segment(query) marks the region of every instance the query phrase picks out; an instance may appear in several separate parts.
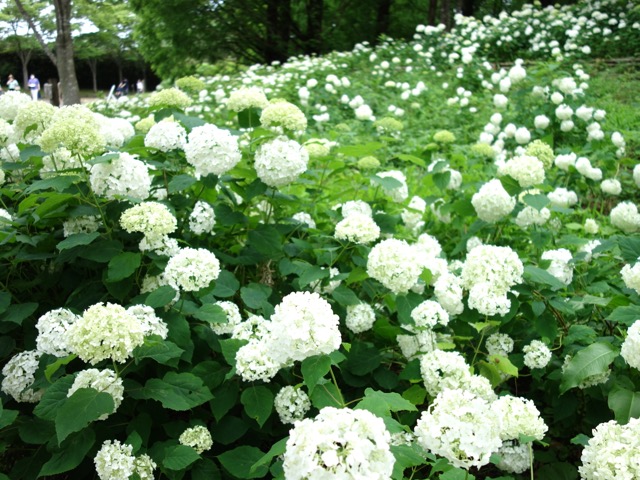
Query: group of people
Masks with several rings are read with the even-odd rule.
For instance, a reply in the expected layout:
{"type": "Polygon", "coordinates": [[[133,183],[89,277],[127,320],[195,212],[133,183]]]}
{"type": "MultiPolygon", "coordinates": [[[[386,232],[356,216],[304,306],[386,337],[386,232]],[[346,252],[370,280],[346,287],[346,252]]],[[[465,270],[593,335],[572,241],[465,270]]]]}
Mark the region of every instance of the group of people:
{"type": "MultiPolygon", "coordinates": [[[[128,81],[125,77],[117,86],[115,90],[115,97],[125,96],[129,94],[129,85],[128,81]]],[[[144,93],[145,88],[143,79],[139,79],[136,83],[136,92],[139,94],[144,93]]]]}
{"type": "MultiPolygon", "coordinates": [[[[39,81],[34,74],[31,74],[27,82],[27,86],[30,92],[31,96],[34,101],[39,99],[41,87],[39,81]]],[[[20,91],[20,85],[18,81],[14,77],[12,74],[9,74],[8,79],[6,85],[8,91],[20,91]]],[[[0,95],[4,93],[0,85],[0,95]]]]}

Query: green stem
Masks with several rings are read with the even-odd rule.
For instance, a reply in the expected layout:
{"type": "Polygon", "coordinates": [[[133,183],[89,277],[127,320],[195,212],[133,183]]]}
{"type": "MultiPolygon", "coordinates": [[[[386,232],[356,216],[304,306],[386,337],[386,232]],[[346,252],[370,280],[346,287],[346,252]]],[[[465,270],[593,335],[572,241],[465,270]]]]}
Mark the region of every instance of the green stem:
{"type": "Polygon", "coordinates": [[[346,405],[338,384],[337,380],[334,373],[333,369],[330,367],[330,372],[332,380],[332,381],[338,392],[340,397],[339,400],[343,407],[347,406],[346,405]]]}
{"type": "Polygon", "coordinates": [[[530,469],[530,479],[533,480],[534,480],[533,460],[532,443],[531,441],[528,445],[530,469]]]}

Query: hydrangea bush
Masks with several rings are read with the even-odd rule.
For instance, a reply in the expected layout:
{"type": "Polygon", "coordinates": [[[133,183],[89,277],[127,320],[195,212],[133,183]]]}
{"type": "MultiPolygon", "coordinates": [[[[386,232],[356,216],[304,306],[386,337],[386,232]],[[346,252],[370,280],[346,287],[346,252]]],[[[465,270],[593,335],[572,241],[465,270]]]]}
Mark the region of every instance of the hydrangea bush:
{"type": "Polygon", "coordinates": [[[0,268],[1,448],[0,478],[200,479],[299,478],[461,479],[598,478],[637,474],[637,422],[640,391],[640,241],[638,133],[601,108],[589,91],[588,55],[640,38],[640,12],[620,0],[557,8],[527,6],[511,15],[475,20],[458,16],[452,33],[419,25],[414,42],[389,41],[323,57],[297,57],[282,65],[253,66],[235,76],[190,78],[146,97],[55,110],[11,92],[0,97],[0,268]],[[513,56],[513,64],[502,67],[490,64],[491,55],[513,56]],[[528,62],[541,56],[554,62],[528,62]]]}

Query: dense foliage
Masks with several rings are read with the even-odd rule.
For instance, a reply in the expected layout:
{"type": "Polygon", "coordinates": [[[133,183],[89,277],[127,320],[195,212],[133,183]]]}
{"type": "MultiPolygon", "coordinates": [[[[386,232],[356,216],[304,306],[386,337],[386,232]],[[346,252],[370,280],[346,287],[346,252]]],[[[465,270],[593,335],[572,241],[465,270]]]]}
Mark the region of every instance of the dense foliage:
{"type": "Polygon", "coordinates": [[[391,41],[319,57],[296,57],[280,65],[255,65],[238,74],[186,78],[150,95],[58,109],[13,91],[0,97],[2,177],[0,221],[0,347],[2,383],[0,478],[291,478],[577,479],[636,477],[640,388],[640,266],[640,216],[635,201],[640,183],[640,118],[632,106],[605,111],[590,87],[589,55],[639,42],[640,10],[612,1],[572,8],[529,8],[480,23],[461,16],[453,33],[420,25],[412,42],[391,41]],[[487,56],[500,47],[515,61],[505,67],[492,64],[487,56]]]}

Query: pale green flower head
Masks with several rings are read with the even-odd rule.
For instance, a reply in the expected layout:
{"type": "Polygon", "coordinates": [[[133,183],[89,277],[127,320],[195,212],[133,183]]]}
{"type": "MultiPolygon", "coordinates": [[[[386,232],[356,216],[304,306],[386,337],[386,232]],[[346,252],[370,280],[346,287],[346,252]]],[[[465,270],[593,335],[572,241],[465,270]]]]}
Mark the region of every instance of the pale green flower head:
{"type": "Polygon", "coordinates": [[[374,169],[379,167],[381,163],[380,162],[376,157],[372,156],[366,156],[358,160],[357,166],[361,169],[374,169]]]}
{"type": "Polygon", "coordinates": [[[39,102],[31,102],[20,109],[13,122],[15,138],[20,141],[34,143],[47,126],[56,112],[56,108],[52,105],[46,102],[39,102]]]}
{"type": "Polygon", "coordinates": [[[398,133],[404,129],[404,124],[400,121],[394,118],[387,117],[380,119],[373,123],[379,133],[398,133]]]}
{"type": "Polygon", "coordinates": [[[327,156],[330,152],[331,142],[326,139],[320,138],[313,138],[306,141],[303,146],[307,151],[310,158],[319,158],[327,156]]]}
{"type": "Polygon", "coordinates": [[[495,158],[495,152],[489,144],[485,143],[476,143],[471,148],[472,152],[479,156],[490,158],[495,158]]]}
{"type": "Polygon", "coordinates": [[[285,101],[273,101],[263,109],[260,119],[261,124],[265,127],[280,127],[295,132],[303,132],[307,126],[307,120],[303,112],[295,105],[285,101]]]}
{"type": "Polygon", "coordinates": [[[455,135],[451,132],[446,130],[443,130],[436,132],[433,137],[433,140],[438,143],[445,144],[453,143],[456,139],[455,135]]]}
{"type": "Polygon", "coordinates": [[[106,142],[100,131],[100,127],[93,113],[86,107],[79,105],[71,105],[59,108],[54,114],[49,125],[43,132],[39,141],[40,146],[45,153],[53,153],[63,146],[74,155],[79,155],[87,157],[105,152],[106,142]]]}
{"type": "Polygon", "coordinates": [[[526,147],[525,154],[526,155],[535,157],[543,163],[545,169],[551,167],[555,157],[553,150],[549,145],[544,142],[540,140],[535,140],[526,147]]]}
{"type": "Polygon", "coordinates": [[[147,117],[142,119],[135,124],[135,129],[138,133],[142,133],[144,134],[148,133],[151,128],[156,122],[152,114],[147,117]]]}
{"type": "Polygon", "coordinates": [[[205,83],[197,77],[193,76],[188,76],[177,79],[175,83],[177,88],[181,90],[186,92],[197,93],[205,88],[205,83]]]}
{"type": "Polygon", "coordinates": [[[184,109],[192,104],[192,101],[189,96],[178,88],[169,88],[155,92],[149,97],[148,101],[149,107],[160,107],[184,109]]]}

